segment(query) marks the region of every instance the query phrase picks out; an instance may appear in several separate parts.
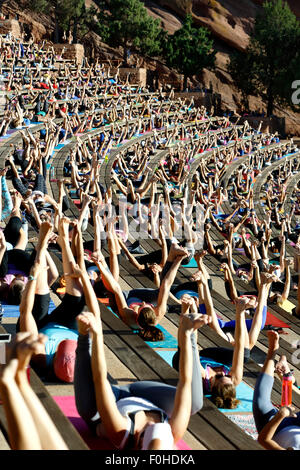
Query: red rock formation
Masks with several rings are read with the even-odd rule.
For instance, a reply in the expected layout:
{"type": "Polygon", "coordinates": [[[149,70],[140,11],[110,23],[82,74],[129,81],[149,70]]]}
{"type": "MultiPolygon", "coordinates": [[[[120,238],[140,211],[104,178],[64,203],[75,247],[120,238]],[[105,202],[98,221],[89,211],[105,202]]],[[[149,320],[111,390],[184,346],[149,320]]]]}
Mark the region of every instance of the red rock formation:
{"type": "MultiPolygon", "coordinates": [[[[257,11],[258,11],[265,0],[143,0],[150,15],[161,20],[163,26],[170,34],[179,29],[186,14],[191,12],[196,24],[208,27],[216,41],[217,54],[215,71],[204,70],[202,77],[194,77],[192,81],[194,85],[201,79],[201,83],[208,88],[212,86],[214,91],[220,94],[224,108],[232,110],[240,109],[241,102],[241,95],[235,87],[231,77],[226,68],[230,53],[234,50],[242,50],[246,48],[257,11]]],[[[20,19],[20,24],[27,24],[37,42],[44,38],[49,39],[54,27],[54,22],[48,16],[32,12],[27,8],[28,0],[5,0],[3,9],[4,13],[9,14],[13,19],[18,12],[20,19]]],[[[93,32],[89,32],[81,39],[88,57],[98,56],[100,60],[122,60],[122,48],[112,48],[101,42],[100,38],[93,32]]],[[[132,54],[131,62],[134,67],[139,60],[139,66],[157,72],[161,78],[161,82],[169,82],[178,88],[181,83],[181,76],[168,68],[160,61],[153,59],[144,59],[132,54]]],[[[300,120],[299,115],[283,109],[276,109],[277,115],[286,117],[287,132],[296,134],[300,136],[300,120]]],[[[259,98],[249,97],[250,110],[265,109],[263,102],[259,98]]],[[[300,20],[300,0],[288,0],[289,5],[300,20]]],[[[91,0],[86,0],[87,7],[95,3],[91,0]]]]}

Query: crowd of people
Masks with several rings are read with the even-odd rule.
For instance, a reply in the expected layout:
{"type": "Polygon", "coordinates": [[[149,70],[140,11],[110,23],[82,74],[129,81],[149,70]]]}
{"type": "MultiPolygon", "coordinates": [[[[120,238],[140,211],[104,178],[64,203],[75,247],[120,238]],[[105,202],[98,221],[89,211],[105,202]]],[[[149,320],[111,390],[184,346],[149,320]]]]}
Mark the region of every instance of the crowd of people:
{"type": "MultiPolygon", "coordinates": [[[[6,365],[0,374],[0,393],[8,423],[10,444],[13,449],[67,449],[66,444],[25,378],[29,362],[42,379],[73,383],[78,413],[96,436],[105,436],[116,449],[173,449],[188,427],[190,416],[202,408],[204,394],[219,408],[235,409],[239,403],[235,389],[243,380],[244,368],[266,322],[267,307],[273,303],[286,310],[291,295],[298,287],[298,299],[290,313],[300,318],[299,270],[300,254],[300,228],[295,217],[299,214],[300,192],[296,185],[291,201],[287,201],[287,186],[299,170],[298,148],[293,141],[281,141],[277,133],[264,133],[245,124],[231,123],[228,117],[210,116],[205,106],[196,106],[193,99],[175,98],[174,91],[150,93],[148,88],[120,80],[119,72],[96,61],[91,63],[85,58],[81,64],[66,60],[46,44],[25,43],[8,35],[0,38],[0,67],[3,95],[0,136],[19,135],[20,139],[5,155],[1,171],[0,301],[19,306],[20,313],[6,365]],[[119,318],[146,341],[165,340],[159,325],[169,308],[179,310],[178,349],[173,358],[173,366],[178,372],[178,386],[174,387],[158,382],[138,381],[126,386],[112,386],[108,380],[99,299],[103,299],[119,318]],[[224,287],[236,317],[231,320],[221,319],[214,305],[214,284],[205,260],[212,256],[224,276],[224,287]],[[134,272],[153,282],[153,288],[122,290],[121,267],[129,261],[134,272]],[[228,348],[214,347],[198,350],[197,329],[210,328],[228,343],[228,348]],[[57,179],[51,168],[56,151],[71,142],[63,164],[63,178],[57,179]],[[193,260],[197,263],[197,270],[186,283],[178,280],[179,270],[193,260]],[[255,182],[269,166],[270,171],[257,201],[254,192],[255,182]],[[50,296],[58,282],[64,291],[49,314],[50,296]],[[74,199],[80,208],[78,218],[67,216],[74,199]],[[37,231],[36,247],[30,250],[29,227],[37,231]],[[145,253],[142,242],[150,238],[157,248],[145,253]],[[49,181],[58,185],[58,199],[49,192],[49,181]],[[93,241],[87,248],[84,233],[92,229],[93,241]],[[111,164],[111,170],[104,183],[101,170],[111,164]],[[244,256],[244,265],[234,259],[238,249],[244,256]],[[59,254],[62,270],[55,261],[54,252],[59,254]],[[257,203],[265,209],[264,218],[257,209],[257,203]],[[282,166],[271,167],[282,160],[282,166]]],[[[279,332],[269,331],[269,351],[254,391],[253,413],[261,445],[267,449],[290,448],[299,449],[299,416],[290,407],[274,408],[270,396],[276,371],[279,381],[290,368],[284,355],[276,365],[274,358],[279,346],[279,332]]]]}

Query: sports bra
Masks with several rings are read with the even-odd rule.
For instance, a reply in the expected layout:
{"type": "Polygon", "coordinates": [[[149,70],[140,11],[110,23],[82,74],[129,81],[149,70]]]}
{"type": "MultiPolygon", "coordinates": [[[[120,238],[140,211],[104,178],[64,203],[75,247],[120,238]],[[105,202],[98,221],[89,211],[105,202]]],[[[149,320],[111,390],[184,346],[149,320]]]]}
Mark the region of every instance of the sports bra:
{"type": "Polygon", "coordinates": [[[134,439],[135,415],[140,411],[154,411],[159,412],[160,416],[160,422],[163,423],[168,422],[168,417],[165,411],[157,407],[152,403],[145,399],[137,397],[128,397],[120,400],[116,403],[119,411],[121,415],[127,417],[127,428],[124,437],[122,441],[117,448],[120,450],[125,449],[133,449],[135,444],[134,439]]]}
{"type": "Polygon", "coordinates": [[[210,369],[214,369],[217,367],[222,369],[226,376],[228,376],[230,369],[228,366],[218,363],[208,358],[201,357],[201,363],[204,368],[205,366],[205,378],[203,378],[203,390],[204,394],[209,395],[211,392],[210,373],[210,369]]]}

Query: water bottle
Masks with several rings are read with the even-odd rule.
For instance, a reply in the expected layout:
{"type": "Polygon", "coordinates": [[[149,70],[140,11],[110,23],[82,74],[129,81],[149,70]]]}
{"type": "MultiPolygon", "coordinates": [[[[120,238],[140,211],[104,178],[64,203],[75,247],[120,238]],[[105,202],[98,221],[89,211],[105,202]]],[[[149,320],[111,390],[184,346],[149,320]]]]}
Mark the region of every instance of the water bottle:
{"type": "Polygon", "coordinates": [[[289,372],[283,375],[282,384],[281,406],[291,406],[292,402],[292,390],[293,376],[292,372],[289,372]]]}

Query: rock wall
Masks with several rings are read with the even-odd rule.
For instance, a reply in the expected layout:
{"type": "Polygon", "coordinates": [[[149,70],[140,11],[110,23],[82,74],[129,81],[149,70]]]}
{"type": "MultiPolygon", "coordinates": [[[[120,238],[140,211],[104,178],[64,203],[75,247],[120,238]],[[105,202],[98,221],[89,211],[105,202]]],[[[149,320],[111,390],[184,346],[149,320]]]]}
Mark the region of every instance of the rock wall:
{"type": "Polygon", "coordinates": [[[19,22],[16,20],[0,20],[0,34],[6,34],[11,33],[13,37],[20,38],[21,36],[21,30],[19,22]]]}
{"type": "Polygon", "coordinates": [[[53,45],[55,52],[59,55],[61,55],[63,50],[63,58],[69,60],[73,60],[75,59],[80,65],[85,55],[85,53],[84,48],[82,44],[55,44],[53,45]]]}
{"type": "Polygon", "coordinates": [[[260,117],[246,116],[242,118],[241,118],[239,122],[242,123],[247,120],[249,122],[250,126],[257,130],[259,126],[262,121],[261,132],[266,133],[274,133],[277,131],[280,135],[285,136],[286,134],[286,126],[285,119],[284,117],[278,118],[280,117],[273,117],[269,118],[265,117],[260,117]]]}
{"type": "MultiPolygon", "coordinates": [[[[135,84],[142,87],[145,87],[147,83],[147,70],[144,68],[124,68],[120,67],[119,70],[119,76],[122,81],[126,81],[126,80],[129,75],[129,83],[131,84],[135,84]]],[[[117,68],[113,67],[109,70],[111,75],[115,75],[117,72],[117,68]]]]}

